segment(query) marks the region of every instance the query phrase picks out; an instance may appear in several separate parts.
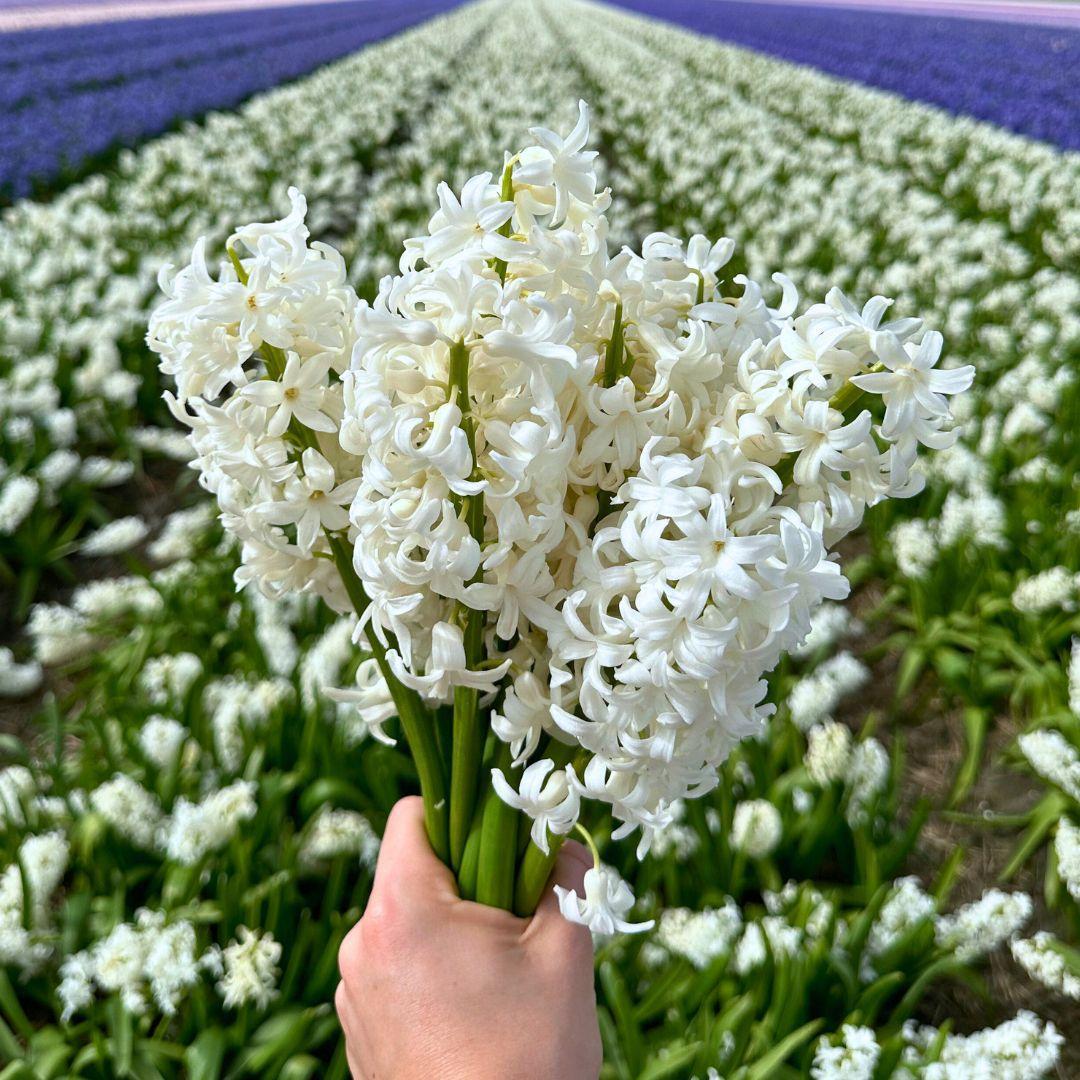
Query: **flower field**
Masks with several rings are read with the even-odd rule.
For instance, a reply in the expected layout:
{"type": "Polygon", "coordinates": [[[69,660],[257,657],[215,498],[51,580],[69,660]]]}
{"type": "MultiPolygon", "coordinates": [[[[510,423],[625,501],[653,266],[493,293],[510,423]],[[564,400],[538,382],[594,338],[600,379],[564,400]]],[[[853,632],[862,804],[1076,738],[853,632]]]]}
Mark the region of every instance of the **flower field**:
{"type": "MultiPolygon", "coordinates": [[[[235,574],[243,555],[188,466],[193,451],[160,395],[166,382],[145,339],[163,267],[186,265],[200,236],[216,266],[234,229],[287,215],[291,184],[306,193],[310,234],[342,252],[351,288],[369,300],[437,206],[436,186],[499,170],[536,124],[566,135],[587,100],[614,250],[652,234],[730,236],[737,252],[722,274],[765,282],[779,269],[814,303],[837,285],[855,306],[844,317],[878,327],[872,296],[895,297],[888,320],[918,316],[944,336],[944,371],[974,365],[975,385],[952,402],[960,439],[927,458],[925,491],[873,507],[841,548],[851,597],[816,609],[810,635],[768,675],[773,718],[722,763],[716,790],[673,806],[644,860],[600,818],[588,822],[604,860],[634,887],[634,921],[655,919],[653,931],[597,940],[597,988],[607,1078],[1029,1078],[1078,1075],[1080,1058],[1080,308],[1080,120],[1069,76],[1075,33],[956,21],[888,81],[879,77],[880,29],[833,51],[819,44],[861,13],[813,8],[813,32],[785,43],[783,7],[688,5],[482,0],[416,6],[345,2],[277,12],[273,20],[221,14],[106,24],[73,51],[63,29],[0,36],[0,169],[12,195],[46,181],[50,197],[12,203],[0,229],[0,1077],[346,1077],[348,1068],[333,1004],[338,946],[363,909],[387,811],[418,779],[407,753],[378,739],[386,697],[353,642],[354,618],[333,616],[311,594],[271,600],[235,574]],[[621,9],[631,7],[733,39],[736,45],[621,9]]],[[[919,41],[920,16],[871,17],[919,41]]]]}

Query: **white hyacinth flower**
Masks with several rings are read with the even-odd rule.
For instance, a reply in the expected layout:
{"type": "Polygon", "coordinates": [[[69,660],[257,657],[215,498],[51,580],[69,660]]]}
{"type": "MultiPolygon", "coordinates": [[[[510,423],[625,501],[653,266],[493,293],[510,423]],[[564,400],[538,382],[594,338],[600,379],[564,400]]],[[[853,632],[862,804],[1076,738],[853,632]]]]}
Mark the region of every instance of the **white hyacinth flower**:
{"type": "Polygon", "coordinates": [[[558,835],[567,835],[577,822],[580,805],[578,788],[568,775],[570,770],[556,769],[553,760],[542,759],[529,765],[522,773],[516,792],[499,769],[493,769],[491,775],[493,786],[499,798],[512,807],[526,814],[533,822],[531,833],[532,841],[545,853],[549,851],[548,832],[558,835]]]}
{"type": "Polygon", "coordinates": [[[235,1009],[251,1003],[258,1010],[264,1010],[275,997],[282,947],[269,932],[251,930],[241,925],[236,939],[228,944],[221,952],[222,976],[216,985],[226,1008],[235,1009]]]}
{"type": "Polygon", "coordinates": [[[1080,972],[1070,969],[1064,953],[1057,950],[1058,938],[1046,931],[1039,931],[1030,938],[1013,940],[1009,945],[1014,958],[1034,980],[1068,998],[1080,1001],[1080,972]]]}
{"type": "Polygon", "coordinates": [[[6,481],[0,489],[0,535],[13,535],[26,519],[36,504],[39,494],[39,486],[36,480],[28,476],[16,475],[6,481]]]}
{"type": "Polygon", "coordinates": [[[990,889],[978,900],[964,906],[953,913],[936,917],[935,938],[939,946],[954,951],[958,959],[967,962],[985,955],[1013,936],[1029,918],[1033,909],[1031,898],[1027,894],[1019,892],[1007,893],[998,889],[990,889]]]}
{"type": "Polygon", "coordinates": [[[146,522],[136,516],[117,518],[80,540],[80,552],[85,556],[100,557],[120,554],[134,548],[146,538],[150,530],[146,522]]]}
{"type": "Polygon", "coordinates": [[[1056,829],[1054,843],[1058,875],[1075,901],[1080,901],[1080,828],[1068,816],[1063,816],[1059,819],[1056,829]]]}
{"type": "Polygon", "coordinates": [[[643,932],[653,928],[654,920],[632,923],[625,918],[635,903],[635,899],[627,883],[609,866],[600,865],[590,868],[584,875],[583,896],[579,897],[576,890],[555,885],[560,911],[570,921],[585,926],[595,935],[601,937],[610,936],[618,932],[643,932]]]}
{"type": "Polygon", "coordinates": [[[846,725],[832,720],[827,720],[810,728],[807,737],[808,746],[804,761],[807,772],[812,781],[822,787],[844,777],[849,767],[852,740],[851,731],[846,725]]]}
{"type": "Polygon", "coordinates": [[[43,681],[43,673],[41,665],[34,661],[23,663],[16,662],[12,651],[6,647],[0,647],[0,697],[17,698],[26,696],[37,690],[43,681]]]}
{"type": "Polygon", "coordinates": [[[762,799],[739,802],[735,808],[730,839],[732,847],[754,859],[765,859],[774,852],[782,836],[782,820],[779,810],[769,801],[762,799]]]}
{"type": "MultiPolygon", "coordinates": [[[[215,271],[209,236],[196,242],[188,265],[161,273],[163,300],[151,316],[147,341],[174,387],[165,400],[189,431],[193,464],[242,556],[235,579],[269,597],[308,592],[355,621],[355,641],[381,670],[333,697],[361,708],[351,731],[377,733],[398,707],[405,727],[434,707],[479,712],[524,771],[517,788],[498,770],[491,781],[501,798],[533,818],[532,839],[541,848],[573,826],[583,797],[610,807],[616,839],[638,831],[640,856],[673,824],[673,806],[716,787],[719,768],[741,739],[761,735],[770,714],[765,676],[807,639],[821,604],[848,596],[835,547],[877,502],[915,495],[923,486],[922,450],[949,448],[957,436],[948,400],[970,384],[971,368],[941,365],[942,337],[914,318],[884,319],[892,301],[877,295],[860,305],[826,285],[824,303],[805,303],[792,280],[777,274],[780,295],[745,275],[722,276],[736,249],[731,239],[652,233],[634,250],[612,240],[612,191],[601,185],[584,101],[568,134],[534,126],[529,145],[503,159],[502,176],[481,171],[456,188],[438,183],[428,225],[404,241],[398,262],[361,254],[351,275],[338,251],[310,238],[322,225],[294,187],[284,217],[237,228],[215,271]],[[556,769],[541,748],[547,738],[571,745],[573,766],[556,769]],[[351,285],[377,271],[378,284],[363,301],[351,285]],[[878,397],[886,420],[872,421],[878,397]]],[[[870,676],[855,656],[841,652],[795,686],[789,703],[793,721],[808,731],[870,676]]],[[[275,671],[295,667],[294,636],[262,619],[258,639],[275,671]]],[[[218,755],[230,770],[242,757],[233,727],[218,755]]],[[[422,736],[408,747],[419,760],[433,756],[422,736]]]]}
{"type": "Polygon", "coordinates": [[[685,908],[670,908],[661,913],[656,939],[666,949],[673,954],[687,959],[695,968],[704,969],[715,959],[730,952],[743,928],[742,914],[734,901],[729,896],[722,907],[694,912],[685,908]]]}
{"type": "Polygon", "coordinates": [[[494,692],[511,665],[510,658],[487,670],[475,671],[468,668],[465,653],[463,633],[461,627],[445,622],[438,622],[432,630],[431,655],[428,671],[422,675],[413,675],[396,652],[387,653],[387,658],[392,670],[401,682],[431,698],[445,698],[454,686],[470,687],[487,692],[494,692]]]}
{"type": "Polygon", "coordinates": [[[880,1047],[872,1029],[845,1023],[840,1031],[840,1042],[834,1043],[824,1037],[818,1042],[810,1072],[812,1080],[872,1080],[880,1053],[880,1047]]]}

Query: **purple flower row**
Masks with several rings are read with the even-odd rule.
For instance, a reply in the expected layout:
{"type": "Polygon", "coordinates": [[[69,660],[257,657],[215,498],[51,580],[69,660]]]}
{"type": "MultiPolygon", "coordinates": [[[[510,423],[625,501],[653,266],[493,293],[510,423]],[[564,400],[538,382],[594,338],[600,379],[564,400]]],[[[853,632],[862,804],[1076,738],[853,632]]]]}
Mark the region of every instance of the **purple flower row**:
{"type": "MultiPolygon", "coordinates": [[[[151,18],[123,19],[85,24],[63,24],[0,34],[0,70],[10,71],[12,66],[32,63],[41,68],[46,64],[72,58],[107,54],[119,59],[136,55],[156,45],[176,42],[179,33],[193,47],[200,38],[218,37],[238,30],[256,32],[272,25],[278,26],[303,22],[312,9],[302,5],[260,11],[246,10],[232,11],[224,10],[200,14],[163,15],[151,18]]],[[[334,17],[333,6],[341,13],[342,6],[326,3],[323,11],[316,10],[316,19],[334,17]]],[[[350,17],[355,18],[357,13],[354,7],[350,17]]]]}
{"type": "Polygon", "coordinates": [[[671,21],[687,28],[836,75],[888,90],[1070,149],[1080,149],[1080,30],[972,19],[783,4],[764,4],[719,0],[613,0],[621,7],[671,21]]]}
{"type": "Polygon", "coordinates": [[[355,2],[266,9],[253,18],[251,12],[128,21],[0,35],[0,192],[16,196],[28,194],[38,185],[46,185],[119,146],[129,145],[210,110],[232,108],[252,94],[305,74],[319,66],[455,6],[457,0],[425,0],[406,6],[394,0],[360,0],[355,2]]]}
{"type": "Polygon", "coordinates": [[[312,26],[303,7],[283,10],[280,18],[252,21],[250,17],[231,15],[219,20],[197,19],[186,22],[182,54],[178,57],[178,37],[175,29],[167,25],[170,20],[156,20],[148,31],[136,33],[137,23],[104,24],[113,27],[102,42],[77,36],[70,46],[57,49],[54,42],[48,50],[6,62],[0,59],[0,108],[33,108],[46,98],[58,99],[69,97],[81,91],[146,76],[166,67],[189,66],[217,57],[222,59],[231,53],[260,51],[288,41],[316,37],[356,23],[356,12],[338,12],[338,19],[319,20],[312,26]]]}

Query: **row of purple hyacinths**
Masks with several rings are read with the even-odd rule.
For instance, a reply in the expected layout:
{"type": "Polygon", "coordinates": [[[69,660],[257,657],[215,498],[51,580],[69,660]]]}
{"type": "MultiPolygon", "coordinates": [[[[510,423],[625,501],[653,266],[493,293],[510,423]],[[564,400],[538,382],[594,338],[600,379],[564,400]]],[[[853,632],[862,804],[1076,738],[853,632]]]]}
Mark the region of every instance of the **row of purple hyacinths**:
{"type": "Polygon", "coordinates": [[[250,11],[126,21],[0,34],[0,198],[26,195],[81,170],[117,146],[129,145],[211,110],[232,108],[255,93],[310,72],[321,65],[453,7],[459,0],[420,0],[406,5],[397,0],[359,0],[352,2],[268,9],[254,17],[250,11]]]}
{"type": "Polygon", "coordinates": [[[1080,149],[1080,30],[971,19],[784,4],[747,3],[736,0],[614,0],[620,7],[672,21],[687,28],[782,58],[986,121],[1066,149],[1080,149]]]}

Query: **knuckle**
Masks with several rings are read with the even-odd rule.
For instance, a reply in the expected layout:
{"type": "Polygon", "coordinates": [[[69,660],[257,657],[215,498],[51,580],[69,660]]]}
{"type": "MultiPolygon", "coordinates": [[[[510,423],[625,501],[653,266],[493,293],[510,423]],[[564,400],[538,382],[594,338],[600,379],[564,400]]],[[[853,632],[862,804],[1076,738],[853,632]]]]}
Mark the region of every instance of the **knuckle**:
{"type": "Polygon", "coordinates": [[[368,908],[360,922],[359,926],[365,949],[376,958],[389,952],[398,952],[404,946],[407,935],[407,914],[402,900],[391,891],[387,891],[370,902],[368,908]]]}
{"type": "Polygon", "coordinates": [[[338,968],[343,982],[339,985],[339,990],[347,983],[354,982],[363,968],[362,957],[363,948],[360,924],[356,924],[344,938],[338,951],[338,968]]]}

